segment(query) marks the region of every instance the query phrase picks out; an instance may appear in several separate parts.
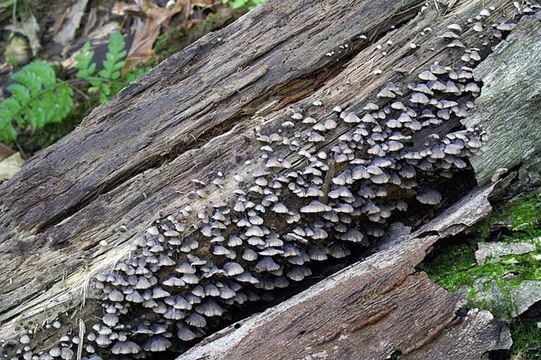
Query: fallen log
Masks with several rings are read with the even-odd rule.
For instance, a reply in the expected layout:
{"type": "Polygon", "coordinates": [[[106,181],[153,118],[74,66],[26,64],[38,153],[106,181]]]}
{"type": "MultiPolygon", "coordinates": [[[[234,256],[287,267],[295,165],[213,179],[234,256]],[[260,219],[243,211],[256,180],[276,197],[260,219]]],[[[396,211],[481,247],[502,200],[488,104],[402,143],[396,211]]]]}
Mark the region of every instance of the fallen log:
{"type": "MultiPolygon", "coordinates": [[[[144,277],[151,285],[175,293],[167,282],[177,266],[194,254],[220,267],[216,271],[210,266],[203,274],[223,275],[225,262],[233,260],[230,248],[216,250],[221,235],[203,230],[210,216],[226,218],[227,213],[213,211],[244,196],[239,190],[278,196],[263,185],[295,170],[310,171],[320,189],[314,193],[320,204],[311,204],[297,185],[280,195],[291,223],[278,210],[262,216],[248,215],[291,243],[298,241],[297,255],[313,250],[306,263],[358,250],[384,233],[387,224],[380,208],[372,214],[362,214],[367,201],[355,212],[356,231],[329,229],[329,239],[306,240],[307,234],[291,233],[296,221],[309,227],[319,222],[313,211],[339,206],[329,194],[342,184],[356,186],[373,180],[366,178],[355,184],[346,184],[351,152],[339,149],[353,131],[365,123],[371,132],[384,122],[386,131],[400,126],[387,124],[394,110],[406,114],[404,135],[394,135],[404,168],[415,165],[408,187],[390,183],[383,175],[372,185],[394,204],[378,203],[386,213],[415,204],[404,218],[416,226],[435,214],[412,199],[445,207],[464,190],[473,187],[473,175],[464,168],[466,158],[484,141],[481,129],[461,130],[460,121],[480,91],[467,65],[476,66],[512,29],[523,16],[532,40],[538,21],[531,15],[536,7],[516,9],[511,1],[495,1],[492,10],[483,9],[480,2],[459,3],[448,9],[414,0],[402,2],[293,2],[285,4],[271,1],[225,29],[209,35],[175,55],[106,105],[95,110],[73,134],[38,154],[14,178],[0,186],[0,264],[0,336],[5,354],[21,353],[21,341],[35,354],[58,344],[60,336],[94,338],[107,334],[108,343],[92,349],[107,358],[129,351],[147,356],[154,350],[140,351],[151,339],[135,328],[148,326],[134,317],[143,315],[168,329],[160,337],[177,352],[184,352],[192,338],[213,331],[221,322],[210,319],[208,327],[191,329],[179,318],[154,319],[161,313],[133,304],[118,304],[116,287],[122,287],[121,267],[138,281],[144,277]],[[411,94],[406,85],[419,79],[426,81],[437,75],[451,82],[422,122],[411,119],[424,112],[431,89],[414,86],[411,94]],[[444,155],[455,171],[441,160],[421,164],[425,148],[434,149],[451,145],[444,155]],[[159,260],[148,249],[158,249],[167,237],[171,247],[159,260]],[[289,129],[302,119],[302,136],[286,136],[289,129]],[[280,133],[290,140],[280,148],[269,138],[280,133]],[[448,190],[442,196],[434,191],[415,191],[428,184],[448,190]],[[132,265],[136,257],[150,259],[146,266],[132,265]],[[134,266],[151,273],[137,278],[134,266]],[[458,63],[468,68],[446,68],[458,63]]],[[[281,271],[286,270],[290,281],[306,276],[289,274],[299,263],[267,272],[239,255],[239,266],[254,272],[258,286],[248,284],[250,297],[263,298],[265,291],[284,285],[281,271]]],[[[225,299],[219,300],[221,305],[169,316],[186,317],[193,313],[208,314],[235,307],[225,299]]],[[[359,159],[372,163],[384,149],[359,147],[359,159]]],[[[260,241],[240,233],[242,247],[258,249],[260,241]]],[[[183,280],[179,295],[201,293],[198,287],[183,280]]],[[[489,108],[483,127],[500,120],[497,108],[489,108]]],[[[515,167],[518,157],[500,156],[498,166],[515,167]]],[[[521,133],[507,132],[506,143],[519,140],[521,133]]],[[[132,283],[121,297],[137,293],[132,283]]],[[[429,290],[432,285],[418,276],[414,278],[429,290]]],[[[522,117],[516,119],[517,127],[532,120],[522,117]]],[[[346,210],[341,228],[351,220],[346,210]]],[[[489,149],[492,156],[500,150],[497,145],[489,149]]],[[[151,307],[168,307],[161,300],[151,307]]]]}

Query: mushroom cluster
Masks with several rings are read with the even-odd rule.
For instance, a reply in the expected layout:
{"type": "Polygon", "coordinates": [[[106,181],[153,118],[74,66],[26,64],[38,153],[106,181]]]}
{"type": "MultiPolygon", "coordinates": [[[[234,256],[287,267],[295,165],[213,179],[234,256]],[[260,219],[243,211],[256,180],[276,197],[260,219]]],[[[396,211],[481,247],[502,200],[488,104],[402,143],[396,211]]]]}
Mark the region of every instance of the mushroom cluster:
{"type": "MultiPolygon", "coordinates": [[[[472,67],[481,60],[480,49],[466,47],[460,40],[461,26],[453,23],[441,36],[450,48],[459,48],[463,54],[459,65],[451,66],[435,63],[417,75],[417,80],[403,87],[388,82],[377,94],[375,100],[360,105],[358,109],[343,110],[340,106],[329,107],[326,116],[316,119],[311,111],[325,106],[321,100],[313,101],[305,110],[285,110],[279,130],[260,129],[257,135],[264,164],[252,174],[253,180],[233,192],[232,199],[217,202],[196,214],[199,224],[188,223],[194,209],[187,205],[178,213],[160,219],[135,241],[136,249],[130,257],[117,264],[112,272],[97,274],[93,284],[103,311],[100,320],[87,329],[84,338],[66,337],[47,352],[33,354],[28,345],[30,338],[26,334],[17,341],[21,346],[15,359],[72,359],[78,351],[85,360],[108,358],[144,358],[153,353],[169,350],[181,350],[186,343],[204,335],[233,309],[246,303],[268,298],[274,289],[285,288],[312,275],[312,264],[332,258],[344,258],[350,254],[350,245],[367,246],[385,234],[390,218],[406,211],[413,202],[427,206],[438,205],[443,198],[434,185],[467,167],[467,158],[479,151],[486,140],[486,134],[479,128],[460,129],[460,119],[466,117],[482,87],[474,80],[472,67]]],[[[219,173],[213,183],[224,183],[223,174],[219,173]]],[[[473,20],[470,25],[476,32],[481,23],[473,20]]],[[[513,26],[499,27],[497,31],[509,31],[513,26]]]]}

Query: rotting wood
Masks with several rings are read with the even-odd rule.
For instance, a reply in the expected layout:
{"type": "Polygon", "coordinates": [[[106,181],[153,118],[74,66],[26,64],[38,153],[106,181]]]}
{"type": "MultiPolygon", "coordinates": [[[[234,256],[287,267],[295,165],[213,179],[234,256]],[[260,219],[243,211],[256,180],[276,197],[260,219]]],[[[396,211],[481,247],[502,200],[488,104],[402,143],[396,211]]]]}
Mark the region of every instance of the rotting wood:
{"type": "MultiPolygon", "coordinates": [[[[191,200],[185,193],[196,188],[190,178],[208,179],[210,173],[222,170],[229,178],[236,173],[246,180],[258,164],[244,165],[244,160],[255,158],[257,145],[251,135],[254,127],[265,122],[267,127],[278,126],[284,113],[269,114],[277,108],[271,106],[258,117],[243,116],[241,111],[251,104],[255,110],[261,102],[273,101],[272,94],[286,88],[292,79],[308,75],[335,62],[336,58],[328,59],[322,54],[314,54],[314,61],[300,69],[290,68],[284,78],[276,76],[287,42],[294,38],[281,39],[282,43],[269,45],[269,51],[257,57],[257,62],[268,57],[271,64],[242,69],[240,75],[230,74],[224,81],[239,87],[240,94],[228,88],[230,94],[220,97],[220,90],[209,90],[201,83],[191,90],[199,95],[190,100],[178,91],[196,76],[209,76],[216,57],[228,49],[212,50],[218,37],[240,31],[243,42],[247,37],[242,30],[251,27],[249,34],[262,30],[253,24],[262,14],[257,11],[232,27],[207,37],[168,61],[138,84],[129,88],[109,105],[95,111],[85,122],[82,128],[53,148],[37,156],[16,179],[0,188],[4,213],[0,221],[4,227],[0,232],[2,252],[9,260],[0,279],[7,284],[0,301],[0,320],[4,325],[0,336],[10,336],[21,318],[41,322],[43,306],[51,307],[51,318],[61,311],[74,308],[82,297],[77,292],[92,273],[107,267],[126,256],[129,240],[153,220],[190,202],[199,208],[220,198],[227,199],[235,184],[231,183],[202,200],[191,200]],[[211,114],[194,106],[187,112],[163,111],[163,107],[173,108],[181,103],[186,109],[203,98],[225,110],[211,114]],[[118,157],[107,158],[102,155],[117,149],[118,141],[123,135],[127,146],[118,157]],[[193,63],[196,56],[213,65],[200,71],[193,63]],[[59,269],[66,269],[65,283],[59,283],[59,269]],[[12,200],[15,193],[22,197],[16,205],[12,200]],[[34,273],[43,273],[42,277],[31,280],[34,273]],[[104,246],[97,246],[103,239],[109,243],[104,246]],[[119,125],[110,129],[111,121],[119,125]],[[56,175],[46,177],[52,170],[56,175]],[[197,141],[190,140],[193,134],[197,141]]],[[[354,111],[389,79],[396,80],[400,77],[390,70],[395,67],[409,70],[446,57],[441,51],[446,47],[431,37],[417,41],[419,47],[435,46],[435,51],[423,51],[421,55],[412,52],[409,43],[416,28],[433,23],[440,14],[432,9],[417,22],[385,36],[378,41],[383,44],[392,37],[398,49],[386,57],[378,58],[375,44],[364,50],[365,45],[350,48],[359,52],[342,72],[338,72],[319,92],[295,105],[302,108],[316,99],[323,98],[330,104],[351,104],[354,111]],[[367,86],[360,92],[352,86],[351,79],[367,86]],[[382,68],[382,76],[373,78],[373,68],[382,68]]],[[[371,24],[367,30],[362,25],[354,29],[332,28],[329,33],[338,30],[334,41],[366,31],[376,34],[381,31],[379,25],[371,24]]],[[[381,6],[403,6],[396,17],[389,15],[389,21],[409,18],[413,2],[381,6]]],[[[457,10],[456,16],[463,16],[481,8],[471,4],[457,10]]],[[[302,46],[286,55],[306,59],[306,47],[302,46]]],[[[513,8],[509,2],[502,1],[496,4],[506,12],[513,8]]],[[[348,8],[345,22],[357,17],[348,8]]],[[[501,21],[501,12],[497,12],[493,22],[501,21]]],[[[82,311],[83,318],[89,312],[87,308],[82,311]]],[[[233,72],[228,62],[224,67],[233,72]]],[[[320,114],[331,110],[323,108],[320,114]]]]}
{"type": "Polygon", "coordinates": [[[423,260],[430,247],[441,238],[456,234],[476,222],[492,210],[487,198],[492,190],[491,186],[474,191],[437,218],[389,249],[380,252],[324,280],[300,294],[262,313],[237,323],[211,336],[181,356],[176,360],[304,359],[385,359],[394,352],[401,354],[400,359],[447,360],[480,359],[489,351],[511,347],[510,335],[507,326],[485,311],[472,311],[462,319],[454,313],[463,304],[458,297],[440,288],[431,282],[424,273],[415,273],[414,267],[423,260]]]}
{"type": "Polygon", "coordinates": [[[468,126],[481,125],[493,139],[487,145],[487,151],[475,157],[471,162],[476,171],[476,177],[480,183],[487,183],[498,169],[507,168],[507,170],[517,166],[528,156],[539,150],[541,135],[538,118],[541,111],[541,37],[541,27],[538,19],[532,17],[521,22],[513,32],[475,71],[475,77],[487,84],[482,91],[482,95],[476,102],[476,106],[471,115],[464,123],[468,126]],[[495,119],[494,114],[499,114],[495,119]]]}

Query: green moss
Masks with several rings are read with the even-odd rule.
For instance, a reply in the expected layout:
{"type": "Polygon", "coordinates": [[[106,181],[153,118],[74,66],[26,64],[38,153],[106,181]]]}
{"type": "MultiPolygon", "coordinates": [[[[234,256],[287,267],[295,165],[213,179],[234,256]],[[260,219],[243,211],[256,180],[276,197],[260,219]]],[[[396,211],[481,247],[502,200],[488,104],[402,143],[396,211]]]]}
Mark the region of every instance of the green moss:
{"type": "MultiPolygon", "coordinates": [[[[467,236],[450,244],[438,244],[433,251],[435,256],[421,264],[418,268],[424,271],[440,286],[452,292],[460,292],[464,294],[469,302],[466,308],[478,308],[490,310],[496,317],[510,319],[514,309],[514,305],[511,296],[512,292],[526,280],[541,281],[541,247],[538,239],[541,235],[541,197],[538,191],[508,203],[496,211],[490,216],[471,229],[467,236]],[[501,236],[497,241],[511,242],[532,241],[537,245],[535,251],[526,254],[503,256],[498,262],[481,265],[477,265],[474,256],[478,243],[488,240],[495,225],[499,223],[508,224],[513,233],[501,236]],[[497,300],[487,295],[494,292],[498,293],[497,300]]],[[[541,339],[541,331],[535,324],[531,324],[515,318],[511,323],[512,336],[515,341],[512,350],[515,355],[521,353],[528,358],[539,358],[539,351],[541,339]],[[537,353],[532,353],[532,348],[536,349],[537,353]]]]}
{"type": "Polygon", "coordinates": [[[472,283],[474,279],[469,271],[475,269],[475,259],[474,254],[475,250],[473,241],[468,243],[451,246],[445,249],[445,251],[431,261],[420,264],[419,269],[424,271],[438,284],[447,290],[455,292],[463,285],[472,283]]]}
{"type": "Polygon", "coordinates": [[[502,240],[506,241],[515,242],[521,239],[530,239],[541,236],[541,228],[539,222],[541,219],[541,194],[536,191],[521,198],[510,202],[496,212],[473,227],[472,232],[477,233],[476,240],[481,241],[488,238],[491,226],[499,222],[504,222],[510,225],[510,228],[515,231],[512,236],[504,236],[502,240]]]}
{"type": "Polygon", "coordinates": [[[511,351],[514,354],[522,354],[524,359],[541,359],[541,328],[534,322],[525,320],[517,319],[510,324],[513,341],[511,351]]]}

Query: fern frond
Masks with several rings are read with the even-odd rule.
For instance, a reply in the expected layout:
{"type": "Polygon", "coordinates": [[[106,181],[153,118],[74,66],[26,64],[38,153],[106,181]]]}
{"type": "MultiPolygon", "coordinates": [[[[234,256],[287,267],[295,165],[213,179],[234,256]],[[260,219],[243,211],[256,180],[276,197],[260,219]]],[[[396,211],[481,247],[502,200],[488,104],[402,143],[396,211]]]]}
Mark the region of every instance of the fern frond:
{"type": "Polygon", "coordinates": [[[13,125],[15,123],[22,128],[29,124],[33,131],[43,127],[48,123],[62,121],[73,107],[72,90],[67,84],[57,81],[55,73],[51,66],[42,62],[34,62],[27,65],[10,77],[16,82],[8,87],[11,96],[0,103],[0,140],[6,143],[15,140],[17,134],[13,125]]]}
{"type": "Polygon", "coordinates": [[[13,119],[17,114],[20,109],[19,103],[13,98],[8,98],[0,103],[0,140],[6,144],[11,142],[16,139],[17,134],[12,124],[13,119]]]}
{"type": "Polygon", "coordinates": [[[85,79],[91,76],[95,73],[96,68],[96,64],[92,62],[94,54],[94,52],[90,50],[90,43],[86,42],[82,48],[80,53],[75,56],[77,70],[76,77],[78,78],[85,79]]]}
{"type": "Polygon", "coordinates": [[[110,80],[118,80],[120,77],[120,70],[125,64],[125,58],[126,54],[125,47],[125,43],[123,38],[120,32],[116,31],[110,35],[108,46],[108,51],[105,59],[103,63],[103,69],[98,73],[100,77],[110,80]]]}

